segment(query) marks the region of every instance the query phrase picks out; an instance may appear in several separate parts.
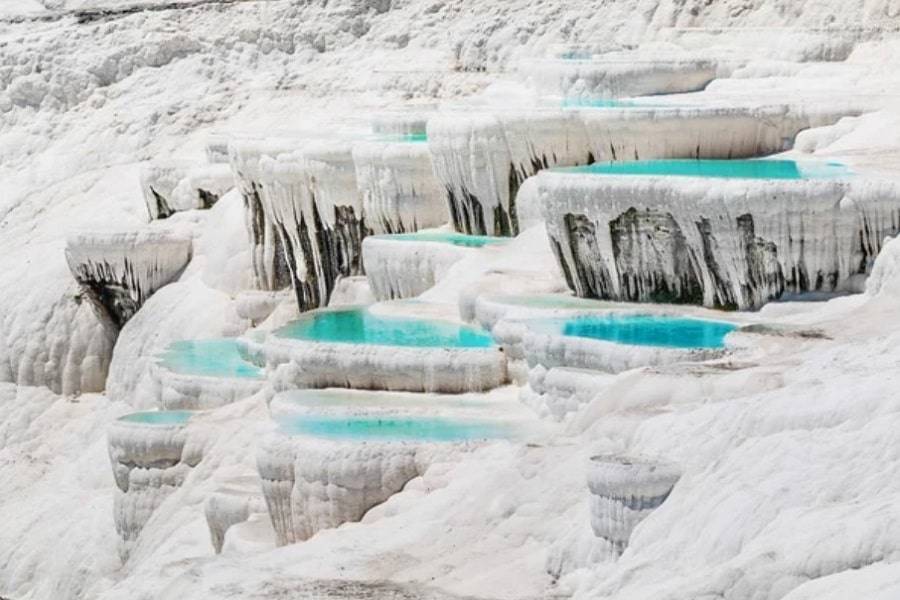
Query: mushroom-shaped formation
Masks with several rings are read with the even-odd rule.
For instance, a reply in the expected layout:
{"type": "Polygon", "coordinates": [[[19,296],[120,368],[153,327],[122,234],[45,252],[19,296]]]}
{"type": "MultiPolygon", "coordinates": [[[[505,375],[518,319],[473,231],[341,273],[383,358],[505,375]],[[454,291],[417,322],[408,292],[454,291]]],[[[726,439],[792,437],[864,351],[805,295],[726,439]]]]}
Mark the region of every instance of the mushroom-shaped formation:
{"type": "Polygon", "coordinates": [[[190,471],[202,458],[202,441],[194,439],[188,440],[186,427],[192,413],[185,411],[156,411],[129,414],[116,420],[108,430],[108,450],[114,477],[119,490],[114,501],[114,513],[116,529],[120,537],[120,556],[126,560],[142,529],[162,502],[182,484],[190,471]]]}
{"type": "Polygon", "coordinates": [[[87,297],[103,316],[108,317],[116,327],[121,328],[156,290],[177,278],[190,261],[192,254],[192,240],[188,234],[152,229],[121,232],[80,233],[70,236],[67,241],[66,257],[70,270],[87,297]]]}
{"type": "Polygon", "coordinates": [[[428,290],[444,277],[453,264],[477,252],[479,248],[502,243],[506,238],[470,235],[440,231],[421,231],[417,233],[369,236],[363,242],[363,256],[366,274],[372,291],[378,301],[415,297],[428,290]]]}
{"type": "Polygon", "coordinates": [[[615,556],[620,555],[626,548],[634,528],[667,499],[681,475],[679,467],[671,463],[639,457],[627,457],[615,455],[598,455],[590,458],[588,472],[588,486],[590,493],[591,526],[595,535],[608,541],[615,556]]]}

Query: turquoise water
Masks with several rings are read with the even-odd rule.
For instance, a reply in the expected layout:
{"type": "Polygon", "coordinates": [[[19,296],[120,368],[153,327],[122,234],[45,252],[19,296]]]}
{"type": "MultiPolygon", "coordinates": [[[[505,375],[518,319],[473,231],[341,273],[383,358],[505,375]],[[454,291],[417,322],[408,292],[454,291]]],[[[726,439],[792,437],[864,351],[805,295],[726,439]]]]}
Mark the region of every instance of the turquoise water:
{"type": "Polygon", "coordinates": [[[378,238],[408,241],[433,242],[446,243],[463,247],[467,247],[478,248],[493,244],[508,242],[509,238],[475,235],[470,235],[453,232],[416,232],[414,233],[408,233],[388,235],[379,235],[378,238]]]}
{"type": "Polygon", "coordinates": [[[558,172],[606,175],[680,176],[687,177],[793,180],[825,178],[845,176],[851,174],[845,165],[834,162],[798,162],[791,160],[749,160],[685,159],[661,159],[624,162],[605,162],[579,167],[568,167],[553,169],[558,172]]]}
{"type": "Polygon", "coordinates": [[[191,411],[176,411],[151,411],[132,413],[119,418],[119,420],[124,422],[163,426],[164,425],[182,425],[186,424],[193,414],[191,411]]]}
{"type": "Polygon", "coordinates": [[[241,356],[235,339],[224,338],[222,339],[192,340],[174,342],[160,355],[161,363],[170,370],[181,374],[220,377],[249,378],[258,378],[262,376],[262,370],[249,363],[241,356]]]}
{"type": "Polygon", "coordinates": [[[281,431],[289,435],[306,435],[334,439],[394,441],[458,441],[504,437],[506,428],[502,424],[483,421],[470,421],[436,417],[419,418],[363,417],[296,416],[276,418],[281,431]]]}
{"type": "Polygon", "coordinates": [[[434,320],[375,315],[363,308],[346,308],[348,309],[314,311],[307,314],[276,331],[277,336],[285,338],[327,342],[412,347],[488,348],[494,345],[491,336],[484,332],[468,326],[434,320]]]}
{"type": "Polygon", "coordinates": [[[542,332],[607,341],[620,344],[677,348],[693,348],[714,349],[723,348],[725,335],[736,329],[736,325],[730,323],[700,319],[644,315],[598,315],[560,319],[544,319],[535,321],[533,328],[542,332]]]}
{"type": "Polygon", "coordinates": [[[563,99],[561,103],[562,108],[626,108],[642,106],[650,106],[645,104],[639,104],[628,100],[606,99],[586,98],[572,97],[563,99]]]}

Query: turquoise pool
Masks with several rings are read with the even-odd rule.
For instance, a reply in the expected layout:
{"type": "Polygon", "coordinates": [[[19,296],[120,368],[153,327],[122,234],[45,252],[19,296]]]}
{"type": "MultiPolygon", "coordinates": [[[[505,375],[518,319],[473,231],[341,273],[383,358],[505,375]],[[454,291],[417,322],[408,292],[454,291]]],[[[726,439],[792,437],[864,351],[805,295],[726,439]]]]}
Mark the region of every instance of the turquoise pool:
{"type": "Polygon", "coordinates": [[[375,236],[381,239],[404,241],[435,242],[449,244],[462,247],[478,248],[493,244],[508,242],[510,238],[476,235],[470,235],[454,232],[426,232],[407,233],[375,236]]]}
{"type": "Polygon", "coordinates": [[[545,319],[535,320],[532,325],[533,329],[540,332],[593,339],[628,345],[633,345],[691,349],[718,349],[724,347],[724,337],[738,327],[732,323],[690,318],[643,315],[598,315],[556,319],[545,319]]]}
{"type": "Polygon", "coordinates": [[[717,178],[795,180],[841,177],[849,175],[851,171],[845,166],[836,162],[824,162],[762,159],[758,160],[680,159],[661,159],[624,162],[603,162],[585,166],[557,168],[555,172],[601,175],[666,176],[717,178]]]}
{"type": "Polygon", "coordinates": [[[490,335],[473,327],[435,320],[376,315],[363,308],[348,308],[344,309],[312,311],[274,332],[278,337],[321,342],[431,348],[445,347],[456,348],[486,348],[495,346],[490,335]]]}
{"type": "Polygon", "coordinates": [[[330,416],[298,416],[275,418],[281,431],[288,435],[305,435],[339,440],[406,441],[427,441],[440,442],[485,439],[505,437],[507,428],[502,424],[483,421],[428,417],[424,418],[363,416],[358,417],[330,416]]]}
{"type": "Polygon", "coordinates": [[[301,411],[336,411],[341,412],[365,410],[431,410],[438,408],[482,409],[490,406],[490,402],[478,397],[468,397],[464,395],[442,395],[405,392],[395,392],[343,389],[303,389],[281,392],[274,397],[271,405],[301,411]]]}
{"type": "Polygon", "coordinates": [[[177,425],[182,425],[186,424],[193,414],[191,411],[176,411],[151,411],[132,413],[119,418],[118,420],[124,422],[158,426],[177,425]]]}
{"type": "Polygon", "coordinates": [[[224,338],[220,339],[192,340],[173,342],[159,357],[162,365],[174,372],[182,374],[216,377],[249,378],[261,378],[263,373],[261,369],[248,362],[241,356],[235,339],[224,338]]]}

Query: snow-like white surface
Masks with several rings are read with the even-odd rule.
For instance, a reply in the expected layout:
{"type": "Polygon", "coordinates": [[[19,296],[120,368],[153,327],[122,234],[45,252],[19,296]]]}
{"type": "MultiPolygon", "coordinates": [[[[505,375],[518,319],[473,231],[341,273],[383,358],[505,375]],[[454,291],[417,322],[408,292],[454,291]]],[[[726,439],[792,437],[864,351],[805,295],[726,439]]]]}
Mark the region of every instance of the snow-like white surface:
{"type": "MultiPolygon", "coordinates": [[[[410,99],[448,101],[479,92],[523,59],[549,55],[555,45],[586,45],[597,51],[649,46],[656,57],[668,44],[718,57],[766,46],[765,56],[678,100],[710,105],[725,98],[740,104],[828,103],[875,111],[801,134],[795,150],[892,175],[900,168],[896,29],[900,19],[893,0],[726,0],[701,5],[670,0],[607,3],[418,1],[250,2],[137,12],[85,22],[57,12],[86,6],[76,1],[0,3],[0,381],[0,415],[0,595],[14,599],[263,598],[302,594],[311,580],[337,579],[396,584],[412,598],[423,588],[488,598],[726,598],[731,599],[893,598],[900,582],[900,477],[896,310],[899,292],[897,241],[883,245],[864,294],[820,303],[782,303],[765,306],[753,320],[793,327],[757,337],[747,357],[712,368],[670,366],[610,375],[609,387],[566,418],[565,429],[530,441],[489,443],[451,463],[435,464],[357,522],[320,532],[305,542],[273,550],[274,532],[255,516],[228,529],[222,555],[215,557],[203,508],[207,499],[230,480],[255,472],[258,443],[270,420],[261,394],[212,411],[195,425],[204,433],[203,458],[154,511],[120,565],[112,499],[118,494],[107,456],[106,429],[118,415],[154,402],[147,361],[172,340],[242,334],[256,320],[280,321],[289,308],[244,312],[239,294],[250,287],[272,288],[254,280],[253,260],[272,260],[274,244],[260,252],[246,231],[241,197],[227,193],[207,215],[193,210],[174,217],[191,229],[195,254],[178,282],[159,289],[123,328],[115,345],[73,282],[64,258],[65,239],[71,232],[143,228],[148,221],[138,174],[143,163],[184,157],[201,164],[212,132],[238,132],[265,139],[292,130],[322,134],[368,124],[367,112],[410,99]],[[597,453],[649,455],[678,463],[683,475],[666,501],[635,528],[619,560],[607,561],[590,527],[586,464],[597,453]],[[843,63],[791,63],[794,59],[842,58],[856,41],[864,39],[843,63]],[[798,328],[820,330],[826,337],[789,335],[798,328]],[[101,376],[112,356],[105,396],[101,376]]],[[[439,312],[472,318],[479,293],[561,291],[563,283],[544,231],[535,227],[499,251],[460,260],[425,296],[439,312]]],[[[534,97],[506,83],[490,89],[475,102],[524,105],[534,97]]],[[[333,584],[321,594],[340,598],[351,584],[333,584]]],[[[515,402],[520,391],[511,385],[493,392],[515,402]]]]}

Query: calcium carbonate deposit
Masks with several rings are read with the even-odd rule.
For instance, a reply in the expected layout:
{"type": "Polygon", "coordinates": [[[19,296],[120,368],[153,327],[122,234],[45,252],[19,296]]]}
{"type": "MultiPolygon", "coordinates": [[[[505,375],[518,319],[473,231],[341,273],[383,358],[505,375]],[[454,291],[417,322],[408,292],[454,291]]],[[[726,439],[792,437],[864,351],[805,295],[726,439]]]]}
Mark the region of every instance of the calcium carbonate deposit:
{"type": "Polygon", "coordinates": [[[3,0],[0,11],[0,600],[216,600],[313,599],[434,600],[893,600],[900,597],[900,88],[900,4],[895,0],[327,0],[3,0]]]}

